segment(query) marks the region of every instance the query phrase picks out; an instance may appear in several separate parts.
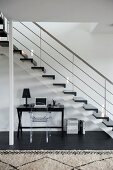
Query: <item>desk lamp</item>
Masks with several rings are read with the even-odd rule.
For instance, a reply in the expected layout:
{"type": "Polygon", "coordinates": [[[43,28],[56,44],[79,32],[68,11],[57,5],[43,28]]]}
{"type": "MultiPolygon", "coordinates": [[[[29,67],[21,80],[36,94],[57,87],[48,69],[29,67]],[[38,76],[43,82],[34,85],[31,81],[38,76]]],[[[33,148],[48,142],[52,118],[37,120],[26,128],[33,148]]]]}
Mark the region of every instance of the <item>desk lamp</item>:
{"type": "Polygon", "coordinates": [[[26,104],[23,105],[26,106],[26,107],[30,105],[28,104],[27,103],[27,99],[29,98],[31,98],[30,91],[28,88],[25,88],[23,91],[22,99],[23,98],[25,98],[26,100],[26,104]]]}

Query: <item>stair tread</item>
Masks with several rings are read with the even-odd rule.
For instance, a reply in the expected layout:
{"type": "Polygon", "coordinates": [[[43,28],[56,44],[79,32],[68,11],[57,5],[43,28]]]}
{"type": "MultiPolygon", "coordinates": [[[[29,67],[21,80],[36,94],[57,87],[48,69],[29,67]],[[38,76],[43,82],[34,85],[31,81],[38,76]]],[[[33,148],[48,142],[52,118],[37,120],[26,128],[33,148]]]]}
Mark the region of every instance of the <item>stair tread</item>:
{"type": "Polygon", "coordinates": [[[73,97],[73,100],[76,102],[80,102],[87,103],[87,100],[81,97],[73,97]]]}
{"type": "Polygon", "coordinates": [[[73,99],[78,100],[87,100],[81,97],[73,97],[73,99]]]}
{"type": "Polygon", "coordinates": [[[98,119],[104,119],[109,120],[109,117],[107,116],[102,116],[102,113],[100,112],[96,113],[93,113],[93,116],[98,119]]]}
{"type": "Polygon", "coordinates": [[[65,90],[62,92],[76,92],[73,90],[65,90]]]}
{"type": "Polygon", "coordinates": [[[9,41],[0,41],[0,46],[4,47],[8,47],[9,45],[9,41]]]}
{"type": "Polygon", "coordinates": [[[3,15],[0,11],[0,24],[3,24],[4,22],[3,15]]]}
{"type": "Polygon", "coordinates": [[[108,127],[113,127],[113,122],[110,118],[109,121],[104,120],[102,123],[108,127]]]}
{"type": "Polygon", "coordinates": [[[30,68],[41,69],[45,67],[41,67],[35,66],[30,68]]]}
{"type": "Polygon", "coordinates": [[[66,85],[65,83],[53,83],[53,85],[58,86],[63,86],[65,89],[66,85]]]}
{"type": "Polygon", "coordinates": [[[94,110],[98,112],[98,108],[97,108],[91,104],[84,104],[83,108],[86,110],[94,110]]]}
{"type": "Polygon", "coordinates": [[[45,74],[47,75],[42,75],[42,77],[55,77],[55,75],[49,75],[45,74]]]}
{"type": "Polygon", "coordinates": [[[14,48],[14,52],[21,53],[22,51],[23,50],[15,49],[14,48]]]}
{"type": "Polygon", "coordinates": [[[54,83],[54,85],[65,85],[65,83],[54,83]]]}
{"type": "Polygon", "coordinates": [[[33,60],[33,58],[20,58],[20,60],[33,60]]]}
{"type": "Polygon", "coordinates": [[[45,74],[41,76],[47,77],[45,76],[51,76],[51,77],[56,75],[45,74]]]}
{"type": "Polygon", "coordinates": [[[3,22],[3,18],[0,17],[0,24],[3,24],[4,20],[3,22]]]}
{"type": "Polygon", "coordinates": [[[7,33],[2,30],[0,32],[0,37],[7,37],[7,33]]]}
{"type": "Polygon", "coordinates": [[[45,68],[43,67],[34,66],[30,68],[33,69],[42,70],[44,73],[45,68]]]}
{"type": "Polygon", "coordinates": [[[37,66],[37,62],[34,60],[32,59],[34,58],[30,58],[24,57],[25,58],[20,58],[21,61],[29,61],[35,66],[37,66]]]}
{"type": "Polygon", "coordinates": [[[43,75],[42,76],[42,77],[51,78],[55,79],[55,75],[45,74],[43,75]]]}
{"type": "Polygon", "coordinates": [[[17,49],[14,45],[13,50],[16,51],[23,51],[18,49],[17,49]]]}
{"type": "Polygon", "coordinates": [[[76,94],[76,91],[70,90],[64,90],[63,93],[66,94],[71,94],[76,96],[77,92],[76,94]]]}

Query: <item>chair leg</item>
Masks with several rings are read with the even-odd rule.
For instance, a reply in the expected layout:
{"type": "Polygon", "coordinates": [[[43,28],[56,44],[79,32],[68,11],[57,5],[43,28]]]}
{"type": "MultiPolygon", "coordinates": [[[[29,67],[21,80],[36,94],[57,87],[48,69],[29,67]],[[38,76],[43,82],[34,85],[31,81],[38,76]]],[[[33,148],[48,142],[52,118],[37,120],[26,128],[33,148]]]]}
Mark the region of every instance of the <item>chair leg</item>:
{"type": "Polygon", "coordinates": [[[30,131],[30,143],[32,143],[32,131],[30,131]]]}
{"type": "Polygon", "coordinates": [[[49,139],[48,135],[48,131],[46,131],[46,143],[48,143],[49,139]]]}
{"type": "Polygon", "coordinates": [[[30,116],[30,122],[31,126],[30,131],[30,143],[32,143],[32,123],[33,115],[31,111],[30,116]]]}

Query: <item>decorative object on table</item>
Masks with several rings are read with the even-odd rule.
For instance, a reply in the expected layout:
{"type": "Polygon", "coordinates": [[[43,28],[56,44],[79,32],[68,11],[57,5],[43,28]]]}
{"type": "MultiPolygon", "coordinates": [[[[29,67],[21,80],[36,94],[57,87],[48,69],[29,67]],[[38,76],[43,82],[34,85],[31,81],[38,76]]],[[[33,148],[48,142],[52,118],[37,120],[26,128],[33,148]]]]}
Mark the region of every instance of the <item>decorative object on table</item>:
{"type": "Polygon", "coordinates": [[[78,120],[75,118],[69,118],[71,119],[67,119],[67,134],[78,134],[78,120]]]}
{"type": "Polygon", "coordinates": [[[31,98],[30,92],[29,88],[25,88],[23,91],[22,99],[23,98],[25,98],[26,99],[26,103],[23,105],[27,107],[28,106],[30,105],[27,103],[27,99],[29,98],[31,98]]]}
{"type": "Polygon", "coordinates": [[[56,104],[56,101],[54,99],[53,101],[53,106],[57,105],[56,104]]]}
{"type": "Polygon", "coordinates": [[[48,104],[48,108],[51,108],[52,104],[48,104]]]}
{"type": "Polygon", "coordinates": [[[40,97],[37,98],[36,96],[35,106],[44,107],[42,106],[47,107],[47,100],[46,102],[47,99],[43,97],[39,98],[40,97]]]}
{"type": "Polygon", "coordinates": [[[79,120],[78,124],[78,128],[79,134],[85,134],[85,121],[81,120],[79,120]]]}

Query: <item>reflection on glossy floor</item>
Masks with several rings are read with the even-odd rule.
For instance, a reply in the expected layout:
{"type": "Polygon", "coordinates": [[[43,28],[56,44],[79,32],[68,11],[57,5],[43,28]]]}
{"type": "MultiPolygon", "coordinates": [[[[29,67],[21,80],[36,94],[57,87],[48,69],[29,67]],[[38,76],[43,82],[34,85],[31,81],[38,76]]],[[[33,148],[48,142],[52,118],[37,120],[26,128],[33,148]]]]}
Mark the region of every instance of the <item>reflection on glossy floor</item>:
{"type": "Polygon", "coordinates": [[[23,132],[23,134],[18,140],[17,138],[17,134],[15,131],[15,142],[14,146],[10,147],[8,145],[8,132],[0,132],[0,149],[9,149],[30,150],[28,149],[34,150],[38,150],[42,149],[47,150],[113,150],[113,139],[108,136],[105,132],[100,132],[96,131],[98,132],[86,132],[86,134],[84,135],[69,135],[65,134],[62,136],[61,132],[51,132],[51,134],[49,137],[49,141],[50,142],[46,143],[46,133],[44,132],[33,132],[33,141],[31,145],[30,142],[29,132],[23,132]]]}

